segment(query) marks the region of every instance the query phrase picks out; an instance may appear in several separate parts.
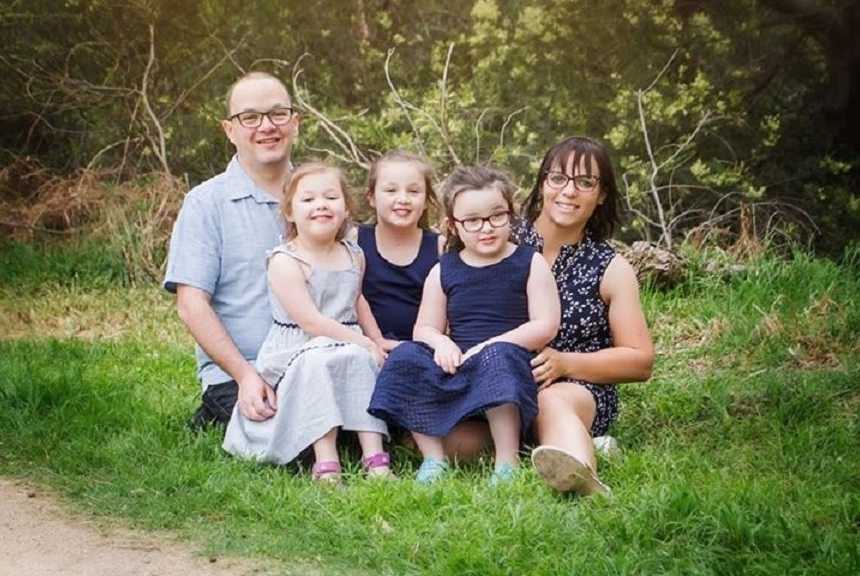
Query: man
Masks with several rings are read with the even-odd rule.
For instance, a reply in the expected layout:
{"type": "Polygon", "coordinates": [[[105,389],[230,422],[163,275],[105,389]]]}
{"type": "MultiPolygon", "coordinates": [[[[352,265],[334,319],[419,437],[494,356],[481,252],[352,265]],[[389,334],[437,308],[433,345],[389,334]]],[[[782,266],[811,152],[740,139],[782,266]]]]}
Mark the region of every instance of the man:
{"type": "Polygon", "coordinates": [[[236,81],[227,93],[227,117],[221,124],[236,153],[224,172],[192,189],[185,198],[171,238],[164,288],[176,293],[178,314],[195,339],[199,378],[203,388],[202,403],[191,422],[197,427],[214,423],[227,424],[237,400],[241,413],[252,420],[264,420],[273,416],[277,405],[274,391],[255,370],[253,362],[271,324],[265,267],[266,252],[280,243],[285,227],[278,207],[284,186],[289,177],[291,148],[298,132],[299,116],[293,109],[288,92],[281,81],[268,73],[250,72],[236,81]]]}

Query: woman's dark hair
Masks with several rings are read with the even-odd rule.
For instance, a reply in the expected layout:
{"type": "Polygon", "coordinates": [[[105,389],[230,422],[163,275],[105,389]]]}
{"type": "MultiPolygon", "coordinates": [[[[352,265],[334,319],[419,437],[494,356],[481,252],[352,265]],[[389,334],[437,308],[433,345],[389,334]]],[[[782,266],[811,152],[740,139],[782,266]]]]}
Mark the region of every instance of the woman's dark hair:
{"type": "Polygon", "coordinates": [[[586,233],[596,240],[603,240],[610,237],[620,222],[618,203],[619,194],[609,154],[604,145],[590,138],[574,136],[555,145],[546,153],[540,167],[535,184],[522,206],[521,216],[532,223],[537,219],[543,207],[543,199],[542,188],[547,175],[553,166],[557,166],[564,170],[573,161],[572,166],[584,166],[587,175],[591,175],[593,159],[596,164],[600,174],[599,186],[604,198],[602,203],[597,206],[586,226],[586,233]]]}

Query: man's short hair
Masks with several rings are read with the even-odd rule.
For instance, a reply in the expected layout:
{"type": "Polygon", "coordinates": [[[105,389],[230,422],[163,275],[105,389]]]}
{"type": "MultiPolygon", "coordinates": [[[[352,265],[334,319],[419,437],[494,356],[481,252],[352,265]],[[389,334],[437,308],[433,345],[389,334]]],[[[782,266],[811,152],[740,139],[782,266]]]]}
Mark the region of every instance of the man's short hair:
{"type": "Polygon", "coordinates": [[[225,99],[226,113],[228,117],[231,115],[231,101],[233,92],[236,86],[245,80],[266,79],[273,80],[281,85],[289,96],[289,92],[281,79],[267,72],[261,71],[251,71],[244,74],[232,83],[227,90],[225,99]]]}

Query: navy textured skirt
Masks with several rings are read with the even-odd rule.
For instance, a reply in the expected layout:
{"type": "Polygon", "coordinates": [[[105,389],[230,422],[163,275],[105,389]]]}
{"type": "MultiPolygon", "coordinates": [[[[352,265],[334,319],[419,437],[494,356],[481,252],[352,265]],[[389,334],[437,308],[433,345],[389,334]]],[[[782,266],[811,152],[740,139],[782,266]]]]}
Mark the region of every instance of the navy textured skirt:
{"type": "Polygon", "coordinates": [[[400,344],[389,355],[378,377],[368,410],[372,415],[412,431],[432,436],[446,436],[457,423],[468,417],[482,413],[487,409],[507,403],[518,405],[523,433],[528,430],[537,413],[537,388],[531,372],[530,361],[534,354],[517,345],[503,342],[490,344],[463,363],[453,375],[446,374],[433,360],[433,350],[425,344],[411,341],[400,344]]]}

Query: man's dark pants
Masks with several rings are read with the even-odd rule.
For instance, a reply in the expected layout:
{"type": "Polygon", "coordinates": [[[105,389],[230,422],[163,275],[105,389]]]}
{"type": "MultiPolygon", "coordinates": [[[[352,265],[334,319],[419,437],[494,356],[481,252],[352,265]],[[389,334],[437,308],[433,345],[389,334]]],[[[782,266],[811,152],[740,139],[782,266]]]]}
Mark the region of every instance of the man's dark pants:
{"type": "Polygon", "coordinates": [[[193,429],[200,429],[215,425],[226,427],[229,421],[238,398],[238,386],[235,379],[227,382],[208,386],[202,396],[202,403],[192,417],[190,424],[193,429]]]}

